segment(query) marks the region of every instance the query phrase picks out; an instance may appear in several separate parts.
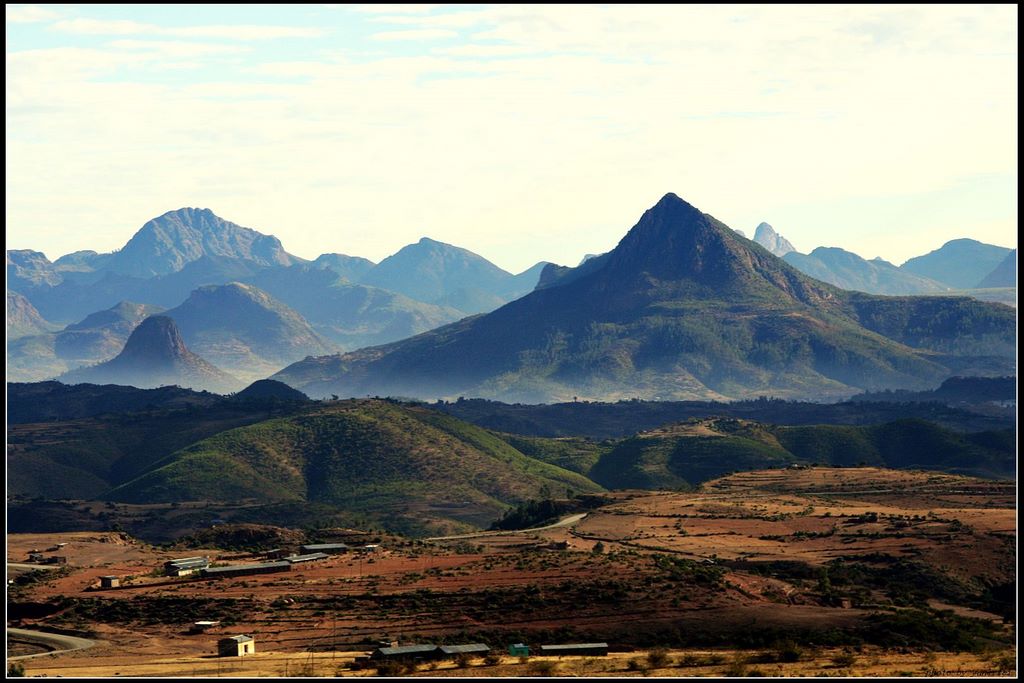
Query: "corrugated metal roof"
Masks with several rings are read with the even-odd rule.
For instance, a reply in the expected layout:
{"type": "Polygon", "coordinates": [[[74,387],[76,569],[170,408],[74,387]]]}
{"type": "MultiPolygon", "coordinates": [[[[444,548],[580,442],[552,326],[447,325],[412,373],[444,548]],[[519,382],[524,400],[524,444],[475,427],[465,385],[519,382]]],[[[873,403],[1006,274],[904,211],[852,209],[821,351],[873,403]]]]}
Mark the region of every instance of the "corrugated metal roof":
{"type": "Polygon", "coordinates": [[[486,652],[490,651],[490,647],[482,643],[472,643],[474,644],[451,645],[441,646],[440,650],[446,654],[453,654],[477,652],[486,652]]]}
{"type": "Polygon", "coordinates": [[[286,562],[292,563],[312,561],[326,559],[330,557],[327,553],[313,553],[312,554],[291,556],[284,558],[286,562]]]}
{"type": "Polygon", "coordinates": [[[204,558],[193,560],[172,561],[166,564],[173,568],[189,568],[197,566],[205,566],[209,564],[209,560],[204,558]]]}
{"type": "Polygon", "coordinates": [[[230,640],[240,643],[253,641],[253,637],[246,635],[238,635],[222,639],[223,641],[230,640]]]}
{"type": "Polygon", "coordinates": [[[540,646],[542,651],[549,650],[561,650],[584,649],[608,648],[608,643],[580,643],[578,644],[567,644],[545,645],[540,646]]]}
{"type": "Polygon", "coordinates": [[[290,563],[285,561],[272,562],[230,566],[220,567],[209,567],[203,570],[207,573],[230,573],[234,571],[250,570],[262,568],[283,567],[290,567],[290,563]]]}
{"type": "Polygon", "coordinates": [[[209,558],[204,556],[194,556],[192,557],[180,558],[168,560],[167,563],[181,563],[197,561],[202,560],[208,561],[209,558]]]}
{"type": "Polygon", "coordinates": [[[347,549],[350,547],[343,543],[331,543],[327,544],[310,544],[301,546],[303,550],[308,551],[335,550],[333,549],[347,549]]]}
{"type": "Polygon", "coordinates": [[[378,650],[382,655],[394,655],[411,654],[432,652],[438,649],[436,645],[428,644],[416,644],[412,645],[391,647],[383,647],[378,650]]]}

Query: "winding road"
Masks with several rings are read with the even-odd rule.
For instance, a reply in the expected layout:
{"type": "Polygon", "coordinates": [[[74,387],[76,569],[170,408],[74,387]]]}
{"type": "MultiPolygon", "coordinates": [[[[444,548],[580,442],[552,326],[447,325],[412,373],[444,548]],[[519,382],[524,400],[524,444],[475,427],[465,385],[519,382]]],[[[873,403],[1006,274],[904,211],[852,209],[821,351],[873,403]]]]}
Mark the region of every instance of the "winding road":
{"type": "Polygon", "coordinates": [[[95,641],[83,638],[61,634],[43,632],[17,628],[6,628],[8,639],[45,645],[56,649],[45,652],[33,654],[7,657],[8,661],[25,659],[90,648],[96,645],[95,641]]]}
{"type": "Polygon", "coordinates": [[[545,526],[526,529],[514,530],[504,530],[484,531],[458,535],[435,537],[423,539],[427,541],[457,540],[485,536],[514,534],[531,533],[556,528],[568,526],[576,523],[586,517],[588,513],[578,513],[564,518],[554,523],[545,526]]]}

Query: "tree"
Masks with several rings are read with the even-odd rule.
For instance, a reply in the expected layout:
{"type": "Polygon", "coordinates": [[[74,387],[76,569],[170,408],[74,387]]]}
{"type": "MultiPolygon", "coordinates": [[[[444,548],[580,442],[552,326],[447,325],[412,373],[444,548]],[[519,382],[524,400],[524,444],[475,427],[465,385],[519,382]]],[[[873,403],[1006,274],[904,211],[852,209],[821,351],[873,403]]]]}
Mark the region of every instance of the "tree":
{"type": "Polygon", "coordinates": [[[594,554],[600,554],[604,553],[605,547],[602,541],[598,541],[593,547],[591,552],[594,554]]]}

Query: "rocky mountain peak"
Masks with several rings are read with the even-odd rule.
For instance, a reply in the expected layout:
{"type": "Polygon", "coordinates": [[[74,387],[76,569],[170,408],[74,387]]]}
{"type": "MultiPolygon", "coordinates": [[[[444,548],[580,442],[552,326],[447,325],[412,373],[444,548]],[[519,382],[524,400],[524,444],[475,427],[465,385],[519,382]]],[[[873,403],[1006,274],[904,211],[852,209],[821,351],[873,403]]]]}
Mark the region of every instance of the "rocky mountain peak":
{"type": "Polygon", "coordinates": [[[756,228],[753,241],[761,245],[775,255],[781,257],[790,252],[796,251],[795,247],[785,238],[776,232],[770,224],[762,222],[756,228]]]}

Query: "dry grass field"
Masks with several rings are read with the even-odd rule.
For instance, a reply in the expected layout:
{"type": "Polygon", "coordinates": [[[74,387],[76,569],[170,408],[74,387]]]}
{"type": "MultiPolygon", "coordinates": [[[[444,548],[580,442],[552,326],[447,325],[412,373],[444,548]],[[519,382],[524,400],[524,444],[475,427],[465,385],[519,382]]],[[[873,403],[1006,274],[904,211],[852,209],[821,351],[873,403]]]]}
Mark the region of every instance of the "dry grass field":
{"type": "Polygon", "coordinates": [[[15,587],[9,599],[9,625],[55,627],[89,633],[98,643],[91,649],[23,660],[28,675],[250,676],[365,674],[346,669],[357,653],[369,652],[381,639],[405,642],[489,642],[498,649],[523,639],[533,644],[606,640],[614,651],[606,658],[565,658],[546,664],[538,657],[456,669],[446,664],[425,665],[408,675],[594,675],[712,676],[731,675],[1005,675],[1013,626],[980,601],[981,588],[1015,582],[1015,492],[1013,484],[942,475],[887,470],[814,468],[747,472],[712,481],[697,492],[618,492],[574,524],[533,532],[509,532],[443,541],[395,541],[374,555],[342,555],[279,573],[216,580],[160,577],[157,569],[169,558],[204,554],[225,565],[257,561],[243,552],[215,549],[170,550],[153,547],[115,532],[9,535],[8,562],[25,562],[28,552],[61,544],[69,565],[15,587]],[[256,637],[257,656],[239,659],[214,657],[217,638],[242,633],[256,637]],[[909,641],[879,648],[884,628],[936,640],[927,648],[909,641]],[[769,655],[788,632],[801,644],[798,658],[769,655]],[[125,587],[97,591],[100,575],[120,575],[125,587]],[[205,633],[189,634],[189,625],[202,618],[221,621],[205,633]],[[972,629],[972,647],[962,646],[950,629],[972,629]],[[656,646],[671,646],[667,654],[648,654],[656,646]]]}

